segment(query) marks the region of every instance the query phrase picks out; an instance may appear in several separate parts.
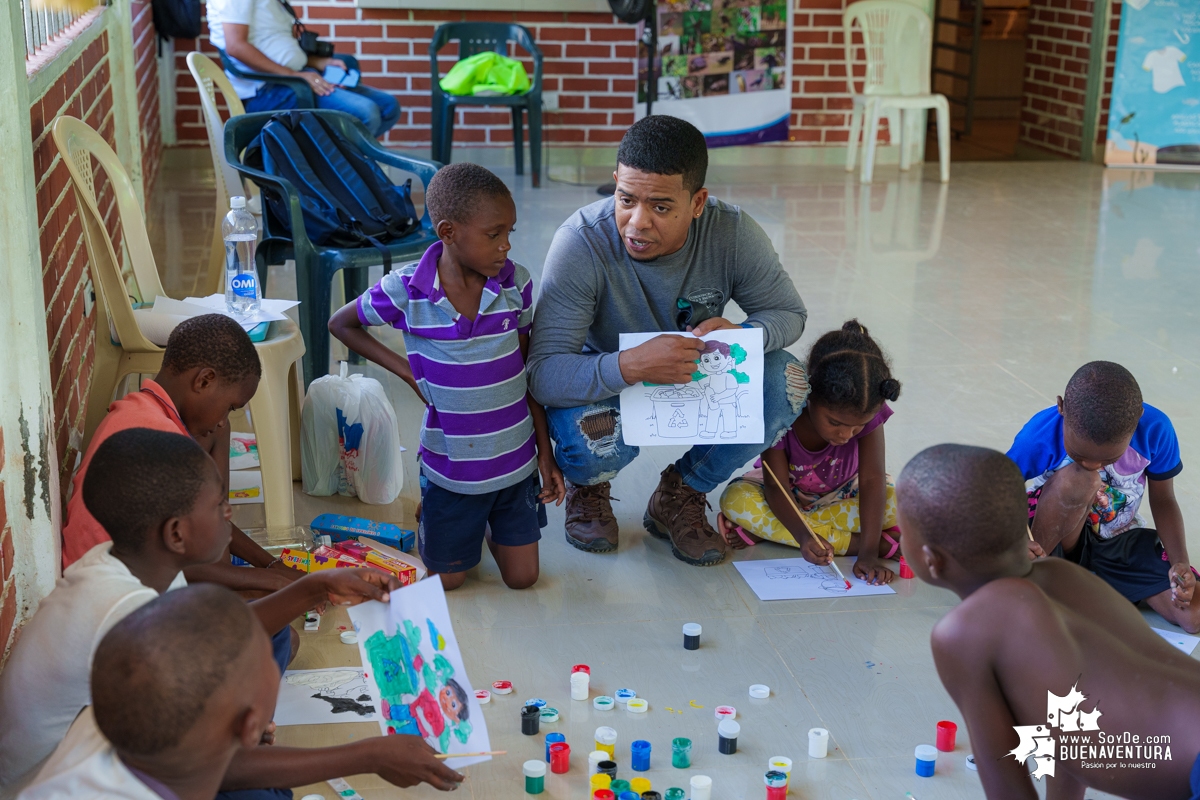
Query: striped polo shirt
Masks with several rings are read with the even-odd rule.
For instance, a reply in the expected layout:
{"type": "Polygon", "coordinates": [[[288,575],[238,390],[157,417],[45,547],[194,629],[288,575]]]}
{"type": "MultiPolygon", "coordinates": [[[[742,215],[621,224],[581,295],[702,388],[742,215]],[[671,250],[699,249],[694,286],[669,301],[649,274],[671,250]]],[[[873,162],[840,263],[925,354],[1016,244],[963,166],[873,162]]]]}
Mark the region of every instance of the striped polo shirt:
{"type": "Polygon", "coordinates": [[[482,494],[513,486],[537,470],[534,429],[526,398],[527,380],[517,335],[528,334],[532,320],[532,281],[525,267],[508,260],[498,275],[488,280],[482,292],[479,312],[474,322],[456,311],[440,285],[437,264],[444,245],[437,241],[416,261],[389,273],[357,300],[358,319],[365,326],[389,325],[402,331],[413,375],[428,404],[422,425],[420,453],[424,475],[437,486],[463,494],[482,494]]]}

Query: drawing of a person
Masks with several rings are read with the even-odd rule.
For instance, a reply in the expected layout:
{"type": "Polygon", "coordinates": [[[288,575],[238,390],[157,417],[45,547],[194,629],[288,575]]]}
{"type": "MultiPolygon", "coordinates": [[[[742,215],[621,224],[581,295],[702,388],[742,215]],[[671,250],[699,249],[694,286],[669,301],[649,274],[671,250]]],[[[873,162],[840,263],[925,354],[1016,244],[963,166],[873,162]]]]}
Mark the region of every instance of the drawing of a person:
{"type": "Polygon", "coordinates": [[[718,341],[707,341],[698,361],[698,369],[705,375],[696,382],[707,402],[707,414],[704,428],[699,435],[703,438],[715,438],[720,427],[722,438],[733,438],[737,436],[738,382],[736,376],[731,374],[736,364],[729,345],[718,341]]]}

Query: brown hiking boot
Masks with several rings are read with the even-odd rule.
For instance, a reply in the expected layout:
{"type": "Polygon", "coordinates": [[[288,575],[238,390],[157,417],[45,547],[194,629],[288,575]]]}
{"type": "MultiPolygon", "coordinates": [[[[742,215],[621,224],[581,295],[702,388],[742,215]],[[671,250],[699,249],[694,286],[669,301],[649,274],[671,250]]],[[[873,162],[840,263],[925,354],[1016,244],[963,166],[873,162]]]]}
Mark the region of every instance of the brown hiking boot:
{"type": "Polygon", "coordinates": [[[615,552],[618,546],[618,524],[611,508],[611,483],[604,482],[589,486],[577,486],[567,481],[565,533],[567,542],[576,548],[587,552],[600,553],[615,552]]]}
{"type": "Polygon", "coordinates": [[[662,472],[660,482],[649,502],[643,520],[646,530],[657,538],[670,539],[674,556],[685,563],[700,566],[715,565],[725,559],[727,543],[708,523],[706,513],[707,505],[706,496],[683,483],[681,473],[672,465],[662,472]]]}

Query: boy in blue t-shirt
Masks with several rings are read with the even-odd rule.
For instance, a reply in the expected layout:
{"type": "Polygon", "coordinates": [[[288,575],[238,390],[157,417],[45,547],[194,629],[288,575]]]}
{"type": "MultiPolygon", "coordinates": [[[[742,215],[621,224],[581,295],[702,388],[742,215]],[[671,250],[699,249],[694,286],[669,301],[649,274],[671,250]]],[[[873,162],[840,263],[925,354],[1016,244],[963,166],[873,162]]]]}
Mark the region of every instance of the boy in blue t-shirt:
{"type": "Polygon", "coordinates": [[[1031,530],[1035,539],[1048,553],[1069,559],[1098,575],[1131,602],[1146,601],[1157,613],[1191,633],[1200,632],[1200,603],[1191,603],[1196,583],[1187,553],[1183,517],[1173,491],[1173,479],[1182,469],[1178,440],[1171,422],[1163,412],[1143,402],[1139,384],[1124,366],[1097,360],[1077,369],[1055,407],[1039,412],[1018,433],[1008,453],[1027,481],[1031,530]],[[1149,528],[1137,511],[1147,492],[1157,530],[1149,528]]]}

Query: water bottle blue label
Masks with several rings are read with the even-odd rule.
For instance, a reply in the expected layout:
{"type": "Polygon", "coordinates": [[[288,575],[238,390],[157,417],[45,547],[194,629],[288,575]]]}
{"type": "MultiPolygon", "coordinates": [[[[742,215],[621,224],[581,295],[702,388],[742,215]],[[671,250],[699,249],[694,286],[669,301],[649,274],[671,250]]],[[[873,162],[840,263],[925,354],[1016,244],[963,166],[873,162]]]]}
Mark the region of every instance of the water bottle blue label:
{"type": "Polygon", "coordinates": [[[244,273],[234,276],[231,280],[231,284],[234,294],[239,297],[248,298],[252,299],[256,297],[256,276],[250,273],[244,273]]]}

